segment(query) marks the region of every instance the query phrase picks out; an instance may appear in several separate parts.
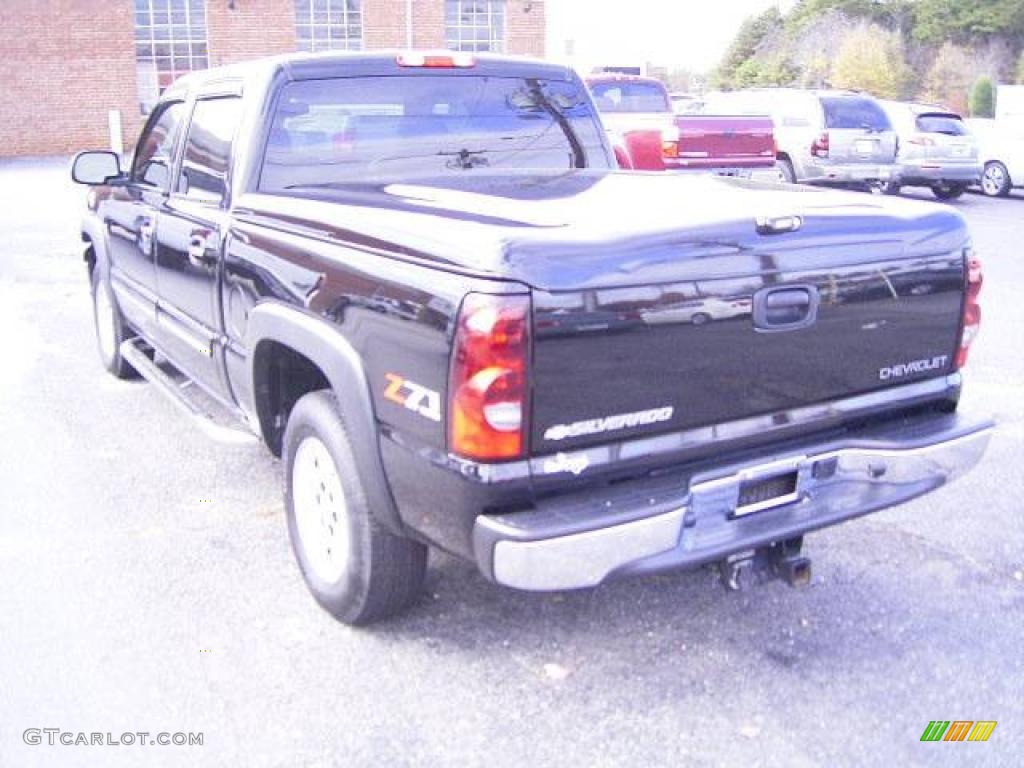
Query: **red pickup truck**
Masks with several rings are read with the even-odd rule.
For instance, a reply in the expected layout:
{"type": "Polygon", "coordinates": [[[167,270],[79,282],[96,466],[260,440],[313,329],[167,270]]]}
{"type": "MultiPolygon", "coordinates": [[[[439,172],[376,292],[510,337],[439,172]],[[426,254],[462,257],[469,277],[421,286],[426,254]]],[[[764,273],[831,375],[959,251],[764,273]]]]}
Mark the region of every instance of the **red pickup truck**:
{"type": "Polygon", "coordinates": [[[640,170],[703,170],[723,175],[746,176],[753,169],[774,168],[776,151],[771,116],[677,115],[673,112],[668,91],[658,79],[630,75],[604,74],[589,77],[587,81],[605,126],[611,137],[620,166],[640,170]]]}

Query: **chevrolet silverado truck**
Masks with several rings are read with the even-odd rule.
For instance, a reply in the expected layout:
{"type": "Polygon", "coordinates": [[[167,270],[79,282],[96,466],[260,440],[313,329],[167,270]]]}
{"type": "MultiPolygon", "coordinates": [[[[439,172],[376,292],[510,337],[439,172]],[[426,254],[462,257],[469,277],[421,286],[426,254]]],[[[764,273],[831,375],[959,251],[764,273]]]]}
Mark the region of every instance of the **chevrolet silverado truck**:
{"type": "Polygon", "coordinates": [[[979,461],[993,425],[956,413],[963,366],[979,324],[980,270],[961,214],[936,204],[709,176],[620,171],[587,89],[573,70],[544,62],[458,53],[373,53],[294,54],[187,75],[165,90],[143,129],[128,169],[110,152],[81,153],[71,166],[74,180],[90,185],[82,230],[100,357],[115,377],[142,375],[218,437],[260,439],[284,463],[284,512],[298,566],[315,600],[341,621],[360,625],[397,613],[417,600],[431,546],[473,562],[488,580],[525,591],[592,587],[614,577],[717,564],[729,587],[777,577],[799,585],[811,576],[801,545],[803,535],[935,491],[979,461]]]}
{"type": "Polygon", "coordinates": [[[588,77],[586,81],[597,106],[603,123],[609,131],[619,166],[630,170],[667,171],[700,171],[729,176],[749,177],[754,170],[774,169],[776,160],[773,120],[769,115],[676,114],[664,83],[654,78],[616,74],[601,74],[588,77]]]}

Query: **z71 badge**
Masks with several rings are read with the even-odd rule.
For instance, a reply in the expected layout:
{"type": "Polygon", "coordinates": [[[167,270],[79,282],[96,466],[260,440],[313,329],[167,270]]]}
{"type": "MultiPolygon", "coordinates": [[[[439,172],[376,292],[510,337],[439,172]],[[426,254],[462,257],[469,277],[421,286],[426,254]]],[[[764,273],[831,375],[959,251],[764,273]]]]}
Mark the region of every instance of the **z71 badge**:
{"type": "Polygon", "coordinates": [[[440,394],[395,373],[384,373],[388,383],[384,393],[385,398],[425,417],[433,421],[441,422],[440,394]]]}

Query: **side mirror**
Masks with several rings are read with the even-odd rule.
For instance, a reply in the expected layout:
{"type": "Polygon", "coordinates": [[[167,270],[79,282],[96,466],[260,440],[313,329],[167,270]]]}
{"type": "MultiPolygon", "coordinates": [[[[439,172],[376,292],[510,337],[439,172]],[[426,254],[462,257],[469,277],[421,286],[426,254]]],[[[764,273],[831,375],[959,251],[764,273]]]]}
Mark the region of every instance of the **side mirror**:
{"type": "Polygon", "coordinates": [[[86,151],[76,155],[73,161],[71,172],[72,180],[77,183],[91,185],[103,185],[121,176],[120,162],[117,154],[107,151],[86,151]]]}

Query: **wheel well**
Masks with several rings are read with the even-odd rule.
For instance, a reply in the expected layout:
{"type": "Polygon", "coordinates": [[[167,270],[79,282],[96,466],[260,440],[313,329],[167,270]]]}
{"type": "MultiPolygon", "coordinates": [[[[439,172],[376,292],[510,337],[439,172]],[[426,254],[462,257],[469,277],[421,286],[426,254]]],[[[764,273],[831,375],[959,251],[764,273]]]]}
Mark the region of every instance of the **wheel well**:
{"type": "Polygon", "coordinates": [[[82,240],[86,245],[83,255],[83,259],[87,263],[88,273],[91,278],[96,265],[97,258],[96,251],[91,239],[88,235],[82,234],[82,240]]]}
{"type": "Polygon", "coordinates": [[[319,366],[308,358],[287,346],[275,341],[265,340],[258,344],[254,353],[253,381],[255,406],[264,440],[274,455],[281,456],[283,434],[291,409],[302,396],[313,391],[330,388],[330,382],[319,366]]]}

